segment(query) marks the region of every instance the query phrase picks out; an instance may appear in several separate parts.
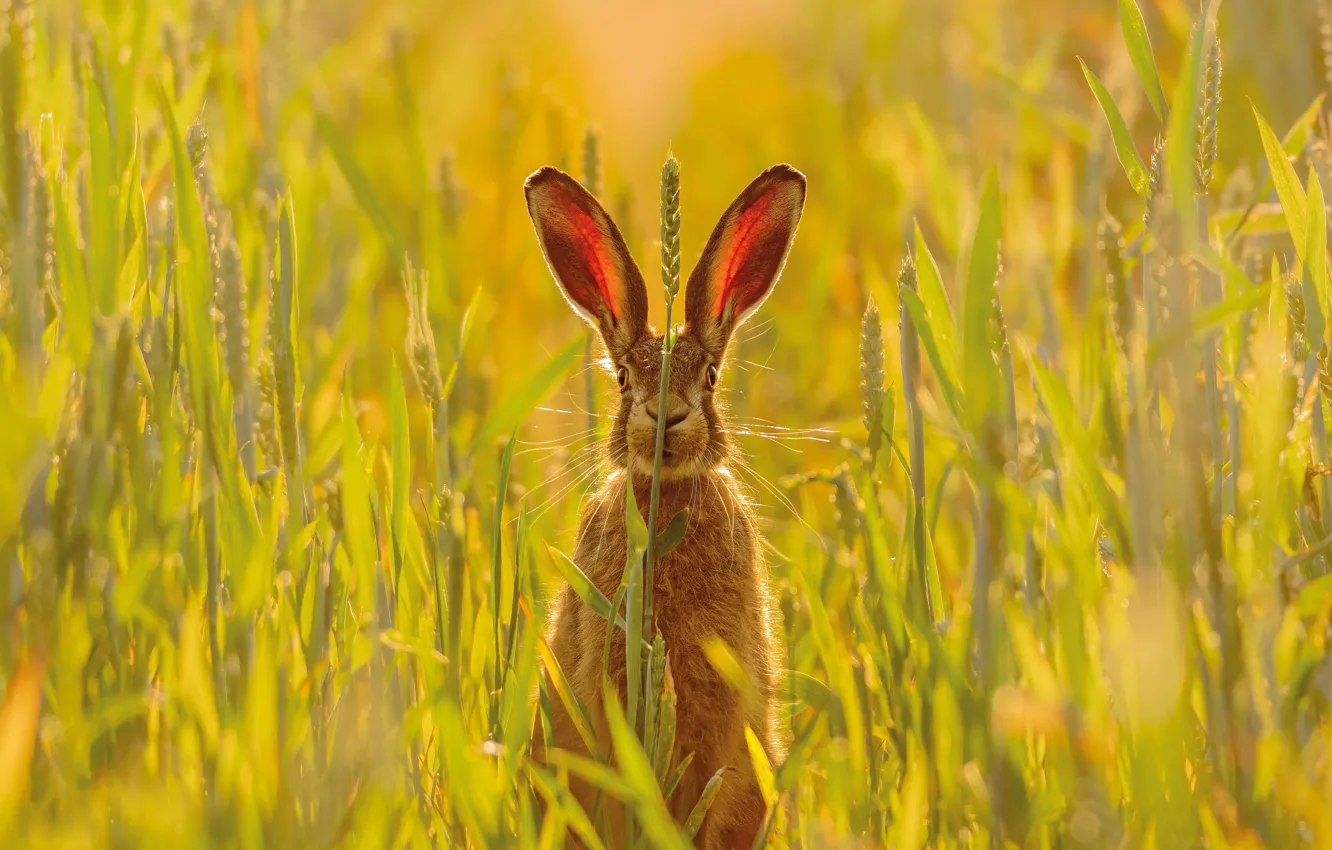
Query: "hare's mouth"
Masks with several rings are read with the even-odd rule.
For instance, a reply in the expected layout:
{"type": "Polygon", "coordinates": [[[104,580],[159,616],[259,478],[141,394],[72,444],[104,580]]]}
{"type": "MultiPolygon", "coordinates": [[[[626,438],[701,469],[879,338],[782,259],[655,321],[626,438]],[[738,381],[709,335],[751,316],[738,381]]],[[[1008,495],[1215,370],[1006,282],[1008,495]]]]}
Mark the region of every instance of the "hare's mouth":
{"type": "MultiPolygon", "coordinates": [[[[668,471],[676,471],[682,468],[692,468],[697,460],[703,455],[706,444],[706,428],[701,426],[701,417],[693,413],[670,424],[665,431],[662,454],[662,469],[668,471]]],[[[656,430],[655,423],[645,424],[628,428],[628,450],[635,470],[643,474],[651,474],[655,464],[656,430]]]]}

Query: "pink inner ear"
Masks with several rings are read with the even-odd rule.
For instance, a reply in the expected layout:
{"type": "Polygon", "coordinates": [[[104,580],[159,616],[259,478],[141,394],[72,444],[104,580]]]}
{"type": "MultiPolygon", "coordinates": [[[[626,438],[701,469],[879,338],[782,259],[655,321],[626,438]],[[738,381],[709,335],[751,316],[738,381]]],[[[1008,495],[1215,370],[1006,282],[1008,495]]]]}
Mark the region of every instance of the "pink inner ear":
{"type": "Polygon", "coordinates": [[[593,277],[602,299],[614,319],[620,318],[621,310],[618,301],[622,284],[614,274],[614,262],[602,231],[593,218],[570,198],[560,195],[555,198],[559,209],[566,219],[575,249],[589,274],[593,277]]]}
{"type": "MultiPolygon", "coordinates": [[[[712,309],[713,316],[721,316],[726,303],[746,282],[737,278],[763,235],[762,222],[775,194],[775,190],[769,190],[756,199],[736,219],[729,254],[726,259],[726,268],[716,292],[712,309]]],[[[747,293],[739,292],[742,297],[747,293]]]]}

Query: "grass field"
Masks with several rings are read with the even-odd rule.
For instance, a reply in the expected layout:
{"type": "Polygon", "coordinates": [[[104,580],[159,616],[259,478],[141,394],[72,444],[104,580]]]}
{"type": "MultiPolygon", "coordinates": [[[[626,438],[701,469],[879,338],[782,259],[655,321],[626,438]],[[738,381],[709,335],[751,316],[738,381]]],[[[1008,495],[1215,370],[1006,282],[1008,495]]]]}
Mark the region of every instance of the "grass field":
{"type": "MultiPolygon", "coordinates": [[[[637,844],[687,847],[688,831],[664,818],[662,759],[627,720],[603,761],[528,757],[562,688],[542,683],[547,602],[567,578],[581,495],[595,484],[615,391],[595,337],[567,308],[543,263],[523,202],[523,179],[541,165],[558,164],[600,194],[642,265],[660,322],[658,176],[669,149],[679,160],[686,273],[723,208],[765,165],[788,161],[809,177],[806,213],[783,277],[757,317],[740,331],[725,378],[782,615],[787,760],[755,759],[770,811],[762,840],[775,847],[1332,847],[1332,469],[1326,424],[1332,395],[1332,275],[1327,258],[1332,4],[1326,0],[943,0],[638,4],[582,0],[504,4],[281,0],[0,0],[0,847],[561,846],[570,833],[594,845],[601,812],[579,810],[566,788],[572,773],[632,806],[637,844]]],[[[668,717],[657,650],[644,661],[651,717],[668,717]]],[[[714,662],[738,689],[753,686],[721,650],[714,662]]]]}

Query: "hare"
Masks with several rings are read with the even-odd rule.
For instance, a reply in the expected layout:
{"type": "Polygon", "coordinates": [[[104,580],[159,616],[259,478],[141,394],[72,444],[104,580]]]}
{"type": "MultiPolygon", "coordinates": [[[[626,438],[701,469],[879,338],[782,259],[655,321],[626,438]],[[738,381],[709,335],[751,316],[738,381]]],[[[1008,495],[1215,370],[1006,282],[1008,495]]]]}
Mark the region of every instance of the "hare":
{"type": "MultiPolygon", "coordinates": [[[[728,768],[696,842],[705,848],[750,848],[766,814],[744,735],[750,726],[773,763],[785,754],[774,703],[782,658],[755,513],[726,466],[733,453],[720,400],[727,347],[736,329],[769,295],[792,245],[804,203],[806,178],[790,166],[776,165],[761,173],[724,212],[685,287],[685,320],[672,353],[666,407],[659,407],[663,336],[648,324],[648,289],[617,228],[598,201],[575,180],[551,166],[537,171],[525,183],[527,205],[546,261],[570,305],[600,332],[621,397],[608,445],[610,474],[584,506],[573,560],[608,598],[614,596],[626,564],[625,486],[633,486],[640,511],[648,512],[658,418],[666,416],[657,534],[682,508],[690,509],[684,540],[656,564],[653,589],[655,625],[665,641],[677,695],[676,763],[691,751],[695,758],[668,805],[673,816],[682,823],[716,770],[728,768]],[[703,644],[715,635],[729,644],[756,686],[748,698],[732,690],[705,658],[703,644]]],[[[601,749],[612,749],[603,711],[602,667],[606,623],[566,586],[556,601],[548,641],[574,693],[590,711],[601,749]]],[[[586,754],[571,719],[556,699],[553,745],[586,754]]],[[[625,700],[624,635],[618,632],[609,667],[625,700]]],[[[591,812],[592,790],[575,782],[574,794],[591,812]]],[[[612,824],[624,815],[612,810],[612,824]]],[[[612,827],[613,842],[623,833],[612,827]]]]}

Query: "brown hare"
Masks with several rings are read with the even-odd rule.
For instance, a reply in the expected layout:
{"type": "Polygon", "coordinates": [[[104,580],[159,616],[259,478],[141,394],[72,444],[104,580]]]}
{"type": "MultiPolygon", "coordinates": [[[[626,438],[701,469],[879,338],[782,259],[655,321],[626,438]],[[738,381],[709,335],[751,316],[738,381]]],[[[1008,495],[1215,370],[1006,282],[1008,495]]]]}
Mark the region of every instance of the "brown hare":
{"type": "MultiPolygon", "coordinates": [[[[668,805],[679,823],[689,814],[708,779],[723,766],[728,770],[696,841],[703,848],[750,848],[766,814],[743,733],[748,724],[775,765],[785,754],[774,703],[782,656],[755,515],[726,465],[733,452],[717,391],[724,379],[726,350],[735,330],[769,295],[791,247],[803,207],[806,183],[802,173],[780,164],[760,174],[728,208],[714,230],[685,288],[685,321],[672,354],[666,410],[658,409],[663,336],[648,324],[648,291],[619,231],[598,201],[573,178],[550,166],[537,171],[525,183],[527,204],[545,259],[571,306],[600,332],[621,397],[608,445],[610,474],[584,506],[573,559],[605,596],[613,598],[626,564],[625,485],[632,481],[640,511],[647,513],[658,416],[667,416],[657,534],[684,507],[690,510],[685,538],[656,565],[653,589],[656,627],[663,634],[677,693],[676,761],[692,751],[695,759],[668,805]],[[728,643],[757,687],[749,699],[731,689],[704,657],[703,644],[715,635],[728,643]]],[[[602,661],[606,624],[567,586],[557,599],[548,641],[574,692],[591,713],[599,741],[611,748],[603,710],[602,661]]],[[[555,699],[554,745],[585,752],[569,716],[555,699]]],[[[624,635],[618,632],[609,665],[623,701],[626,689],[624,635]]],[[[575,783],[573,792],[590,812],[592,791],[575,783]]],[[[615,825],[608,839],[618,841],[623,832],[615,825]]],[[[610,810],[612,825],[622,820],[622,812],[610,810]]]]}

